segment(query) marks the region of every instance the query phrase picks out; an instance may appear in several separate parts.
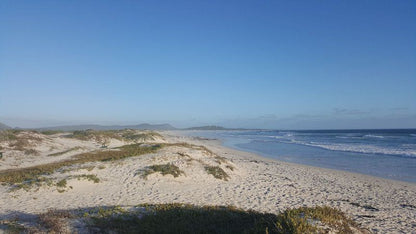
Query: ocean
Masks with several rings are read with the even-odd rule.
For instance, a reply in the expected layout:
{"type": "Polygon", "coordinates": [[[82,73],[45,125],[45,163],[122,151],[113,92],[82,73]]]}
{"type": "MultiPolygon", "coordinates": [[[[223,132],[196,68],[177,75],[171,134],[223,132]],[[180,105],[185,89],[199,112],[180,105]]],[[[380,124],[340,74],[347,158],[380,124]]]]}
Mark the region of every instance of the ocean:
{"type": "Polygon", "coordinates": [[[321,130],[289,131],[255,130],[233,131],[190,131],[188,135],[219,139],[223,141],[224,145],[230,147],[240,150],[256,153],[265,157],[295,163],[360,173],[384,178],[404,181],[416,183],[416,129],[381,129],[377,130],[321,130]]]}

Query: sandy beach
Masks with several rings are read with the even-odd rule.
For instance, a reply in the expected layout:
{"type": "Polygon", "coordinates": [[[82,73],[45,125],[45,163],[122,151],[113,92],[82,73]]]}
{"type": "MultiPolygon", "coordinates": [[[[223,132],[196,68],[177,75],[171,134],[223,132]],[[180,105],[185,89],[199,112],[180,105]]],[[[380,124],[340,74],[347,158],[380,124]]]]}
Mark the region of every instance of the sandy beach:
{"type": "MultiPolygon", "coordinates": [[[[416,233],[416,184],[383,179],[364,175],[282,162],[261,157],[251,153],[243,152],[224,147],[218,140],[188,137],[172,132],[160,132],[161,136],[144,143],[155,142],[167,145],[153,153],[117,160],[101,162],[88,162],[66,170],[57,171],[47,176],[54,181],[65,180],[66,184],[62,187],[43,185],[26,189],[11,189],[10,185],[3,183],[0,187],[0,219],[4,220],[24,214],[35,214],[45,212],[50,209],[75,209],[99,206],[132,206],[143,203],[188,203],[198,205],[230,205],[245,209],[251,209],[263,212],[277,213],[289,208],[321,206],[325,205],[340,209],[365,229],[375,233],[416,233]],[[144,174],[151,165],[169,164],[177,166],[183,173],[176,177],[157,173],[144,174]],[[227,176],[220,180],[207,172],[206,167],[220,167],[227,176]],[[94,175],[100,182],[87,179],[86,175],[94,175]]],[[[62,161],[80,153],[99,150],[102,145],[93,140],[85,141],[63,137],[59,134],[47,136],[38,135],[43,140],[34,147],[38,153],[31,156],[25,155],[19,151],[3,149],[4,154],[0,164],[0,172],[37,165],[62,161]],[[58,156],[50,156],[54,152],[58,156]]],[[[106,142],[107,149],[129,144],[122,140],[113,139],[106,142]]]]}

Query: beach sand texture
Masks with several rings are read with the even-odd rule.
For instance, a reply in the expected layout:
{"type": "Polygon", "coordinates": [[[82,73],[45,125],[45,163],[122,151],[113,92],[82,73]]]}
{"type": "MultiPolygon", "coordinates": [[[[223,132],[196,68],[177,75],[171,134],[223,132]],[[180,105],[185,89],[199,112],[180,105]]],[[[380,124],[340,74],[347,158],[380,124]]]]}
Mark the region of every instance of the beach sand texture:
{"type": "MultiPolygon", "coordinates": [[[[143,203],[188,203],[198,205],[232,205],[240,208],[266,212],[277,213],[289,208],[321,206],[326,205],[340,209],[366,229],[378,233],[416,233],[416,184],[389,180],[363,175],[282,162],[260,157],[256,155],[223,147],[219,141],[181,136],[175,132],[160,132],[164,136],[150,141],[168,144],[154,153],[112,161],[100,162],[90,162],[68,170],[53,173],[47,177],[55,181],[66,180],[66,185],[62,187],[42,185],[40,187],[10,191],[10,186],[3,184],[0,188],[0,219],[6,219],[18,214],[31,214],[44,212],[50,209],[73,209],[100,206],[132,206],[143,203]],[[174,165],[183,173],[176,177],[157,173],[149,173],[149,167],[155,165],[174,165]],[[207,171],[209,167],[222,169],[227,175],[222,178],[216,178],[207,171]],[[84,175],[93,175],[100,180],[97,184],[84,175]],[[188,144],[176,144],[184,142],[188,144]]],[[[101,145],[92,140],[86,141],[62,137],[62,135],[42,136],[45,140],[35,146],[38,154],[29,156],[14,150],[3,149],[4,155],[0,162],[0,172],[13,169],[60,161],[80,153],[100,149],[101,145]],[[60,152],[67,152],[56,156],[49,155],[60,152]]],[[[114,139],[105,143],[108,148],[120,146],[129,143],[122,140],[114,139]]]]}

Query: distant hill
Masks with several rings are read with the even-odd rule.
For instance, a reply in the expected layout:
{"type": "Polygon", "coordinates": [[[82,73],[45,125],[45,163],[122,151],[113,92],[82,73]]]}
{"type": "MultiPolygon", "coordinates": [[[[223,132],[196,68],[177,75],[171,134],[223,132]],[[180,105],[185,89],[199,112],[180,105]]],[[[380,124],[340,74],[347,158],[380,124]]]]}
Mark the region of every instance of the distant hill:
{"type": "Polygon", "coordinates": [[[176,128],[168,124],[158,124],[154,125],[150,124],[128,125],[109,125],[111,126],[97,125],[92,124],[88,125],[75,125],[61,126],[51,127],[39,128],[36,130],[54,130],[69,131],[84,130],[88,129],[99,130],[118,130],[126,129],[147,130],[176,130],[176,128]]]}
{"type": "Polygon", "coordinates": [[[3,130],[10,129],[12,128],[2,123],[0,123],[0,130],[3,130]]]}
{"type": "Polygon", "coordinates": [[[204,126],[192,127],[185,129],[188,130],[227,130],[226,128],[219,126],[212,125],[208,126],[204,126]]]}
{"type": "Polygon", "coordinates": [[[220,126],[211,125],[209,126],[203,126],[187,128],[184,130],[246,130],[248,129],[236,128],[227,128],[220,126]]]}

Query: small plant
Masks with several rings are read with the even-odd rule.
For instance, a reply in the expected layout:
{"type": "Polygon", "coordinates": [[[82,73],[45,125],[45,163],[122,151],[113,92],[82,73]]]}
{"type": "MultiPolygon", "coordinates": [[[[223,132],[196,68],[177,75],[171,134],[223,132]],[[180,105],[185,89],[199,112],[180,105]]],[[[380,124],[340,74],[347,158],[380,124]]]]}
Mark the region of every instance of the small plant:
{"type": "Polygon", "coordinates": [[[359,229],[358,225],[346,216],[345,214],[338,210],[330,207],[325,206],[323,207],[315,207],[311,208],[305,207],[294,209],[289,209],[285,211],[277,216],[276,227],[279,233],[321,233],[324,231],[319,226],[325,225],[329,227],[334,230],[338,230],[339,233],[353,233],[351,227],[359,229]],[[320,223],[322,225],[315,225],[320,223]]]}
{"type": "Polygon", "coordinates": [[[235,168],[234,167],[230,165],[226,165],[226,168],[232,171],[234,171],[235,168]]]}
{"type": "Polygon", "coordinates": [[[215,159],[218,164],[226,163],[227,161],[225,158],[217,155],[213,157],[215,158],[215,159]]]}
{"type": "Polygon", "coordinates": [[[37,150],[33,149],[28,149],[24,151],[24,154],[27,155],[39,155],[39,152],[37,150]]]}
{"type": "Polygon", "coordinates": [[[67,184],[67,180],[65,179],[63,179],[59,181],[56,185],[58,187],[62,187],[60,188],[65,187],[66,187],[67,184]]]}
{"type": "Polygon", "coordinates": [[[23,233],[27,230],[26,229],[22,224],[20,224],[15,220],[10,221],[6,220],[2,221],[0,221],[0,226],[3,226],[2,230],[1,228],[0,230],[4,231],[4,233],[15,234],[23,233]]]}
{"type": "Polygon", "coordinates": [[[143,178],[147,178],[147,176],[154,173],[159,172],[163,175],[167,175],[169,174],[175,177],[177,177],[184,173],[183,171],[179,169],[180,168],[175,165],[171,164],[164,164],[160,165],[153,165],[146,168],[144,169],[146,170],[142,171],[142,176],[143,178]]]}
{"type": "Polygon", "coordinates": [[[218,166],[205,166],[205,171],[209,174],[213,175],[215,178],[225,180],[223,181],[228,181],[229,177],[230,178],[228,174],[221,168],[218,166]]]}
{"type": "Polygon", "coordinates": [[[65,233],[67,232],[66,227],[66,220],[75,217],[70,213],[67,211],[65,211],[49,210],[48,212],[39,215],[39,221],[42,226],[48,230],[48,233],[52,232],[53,233],[65,233]]]}
{"type": "Polygon", "coordinates": [[[96,175],[90,174],[86,175],[88,174],[83,174],[81,175],[74,176],[79,179],[77,180],[83,179],[87,179],[85,180],[91,181],[95,183],[99,183],[100,181],[100,180],[96,175]]]}

